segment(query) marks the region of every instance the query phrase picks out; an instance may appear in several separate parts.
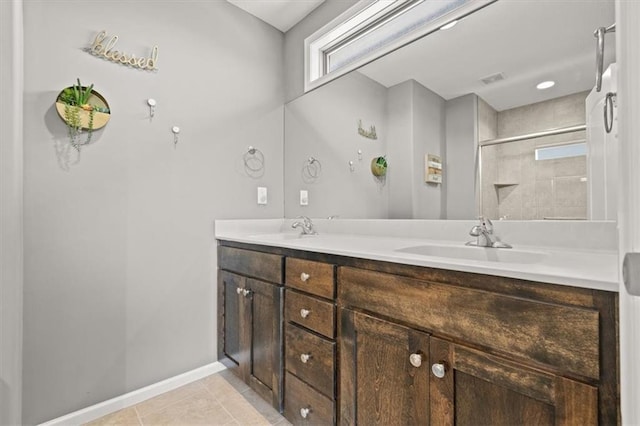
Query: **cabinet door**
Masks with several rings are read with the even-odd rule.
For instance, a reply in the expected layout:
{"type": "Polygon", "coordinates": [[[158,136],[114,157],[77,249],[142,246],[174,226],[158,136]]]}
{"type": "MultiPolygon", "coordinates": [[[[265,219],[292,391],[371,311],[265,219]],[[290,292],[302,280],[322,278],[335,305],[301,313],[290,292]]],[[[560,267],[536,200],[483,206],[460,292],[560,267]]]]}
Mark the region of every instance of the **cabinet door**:
{"type": "Polygon", "coordinates": [[[272,405],[278,409],[282,407],[282,385],[283,355],[281,323],[282,319],[282,288],[259,280],[246,279],[246,288],[249,292],[245,298],[246,308],[248,315],[247,319],[250,331],[250,363],[248,369],[251,387],[265,399],[272,401],[272,405]]]}
{"type": "Polygon", "coordinates": [[[223,310],[221,318],[222,324],[222,337],[219,341],[221,353],[234,363],[226,363],[229,368],[246,382],[249,376],[250,348],[250,340],[251,334],[249,318],[250,312],[245,303],[246,299],[242,292],[246,285],[246,277],[223,271],[219,271],[219,285],[222,291],[221,297],[223,310]]]}
{"type": "Polygon", "coordinates": [[[428,423],[429,397],[429,335],[357,312],[344,309],[341,312],[340,369],[340,424],[379,425],[423,425],[428,423]]]}
{"type": "Polygon", "coordinates": [[[268,283],[220,270],[219,275],[223,312],[219,320],[223,322],[221,327],[222,337],[219,342],[222,346],[221,355],[231,361],[224,364],[277,409],[280,410],[282,406],[282,349],[281,314],[282,288],[268,283]]]}
{"type": "Polygon", "coordinates": [[[432,337],[430,345],[430,357],[432,364],[430,391],[431,423],[441,425],[593,425],[598,423],[597,389],[586,384],[526,367],[505,359],[432,337]]]}

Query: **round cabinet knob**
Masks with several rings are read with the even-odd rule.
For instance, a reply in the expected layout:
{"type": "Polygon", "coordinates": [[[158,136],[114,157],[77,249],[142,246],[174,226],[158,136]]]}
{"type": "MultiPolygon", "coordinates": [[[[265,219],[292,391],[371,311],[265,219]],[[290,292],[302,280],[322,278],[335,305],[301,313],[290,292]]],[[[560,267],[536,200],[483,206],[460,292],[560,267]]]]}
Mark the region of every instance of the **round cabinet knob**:
{"type": "Polygon", "coordinates": [[[301,362],[306,364],[309,360],[311,357],[311,355],[309,354],[301,354],[300,357],[301,362]]]}
{"type": "Polygon", "coordinates": [[[306,419],[310,413],[311,412],[310,408],[301,408],[300,410],[300,414],[302,418],[306,419]]]}
{"type": "Polygon", "coordinates": [[[409,360],[412,366],[416,367],[417,368],[421,366],[423,358],[422,354],[418,353],[415,353],[410,355],[409,360]]]}
{"type": "Polygon", "coordinates": [[[236,289],[237,294],[240,295],[243,291],[243,289],[239,287],[236,289]]]}
{"type": "Polygon", "coordinates": [[[251,290],[245,289],[243,289],[242,292],[244,297],[246,297],[251,294],[251,290]]]}
{"type": "Polygon", "coordinates": [[[303,309],[300,310],[300,316],[303,318],[307,318],[311,312],[312,311],[303,308],[303,309]]]}
{"type": "Polygon", "coordinates": [[[442,378],[445,376],[446,372],[446,367],[444,362],[439,362],[441,363],[434,363],[431,368],[433,375],[438,378],[442,378]]]}
{"type": "Polygon", "coordinates": [[[306,273],[302,272],[300,276],[301,281],[306,282],[310,277],[310,275],[306,273]]]}

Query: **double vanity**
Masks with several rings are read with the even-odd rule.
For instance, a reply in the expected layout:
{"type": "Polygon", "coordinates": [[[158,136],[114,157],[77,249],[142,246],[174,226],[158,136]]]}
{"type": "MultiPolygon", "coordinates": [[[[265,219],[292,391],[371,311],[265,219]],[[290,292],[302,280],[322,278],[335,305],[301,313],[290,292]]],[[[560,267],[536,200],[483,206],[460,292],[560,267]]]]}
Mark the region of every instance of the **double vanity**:
{"type": "Polygon", "coordinates": [[[617,291],[617,255],[615,249],[615,224],[606,222],[537,223],[496,223],[495,236],[514,248],[502,249],[466,246],[474,221],[392,221],[356,220],[314,221],[316,234],[292,228],[292,220],[216,221],[218,284],[218,358],[294,424],[400,424],[619,424],[619,405],[617,291]]]}

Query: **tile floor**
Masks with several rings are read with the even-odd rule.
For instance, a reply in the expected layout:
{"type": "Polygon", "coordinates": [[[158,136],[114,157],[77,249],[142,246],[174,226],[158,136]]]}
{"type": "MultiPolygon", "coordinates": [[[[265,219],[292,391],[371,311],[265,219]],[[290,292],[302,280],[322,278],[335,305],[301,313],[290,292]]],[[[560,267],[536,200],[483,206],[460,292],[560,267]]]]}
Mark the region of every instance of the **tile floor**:
{"type": "Polygon", "coordinates": [[[88,423],[87,426],[120,425],[134,426],[163,425],[271,425],[285,426],[291,424],[266,402],[227,369],[220,372],[153,398],[88,423]]]}

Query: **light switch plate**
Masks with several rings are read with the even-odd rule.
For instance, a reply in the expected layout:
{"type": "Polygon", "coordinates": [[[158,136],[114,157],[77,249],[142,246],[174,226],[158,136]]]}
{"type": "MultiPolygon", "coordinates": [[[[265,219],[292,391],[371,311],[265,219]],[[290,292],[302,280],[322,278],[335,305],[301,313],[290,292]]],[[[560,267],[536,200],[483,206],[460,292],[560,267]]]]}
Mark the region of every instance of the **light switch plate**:
{"type": "Polygon", "coordinates": [[[307,206],[309,201],[308,196],[308,191],[306,190],[300,190],[300,205],[303,206],[307,206]]]}
{"type": "Polygon", "coordinates": [[[267,188],[265,187],[258,187],[257,190],[257,201],[258,205],[266,205],[267,203],[267,188]]]}

